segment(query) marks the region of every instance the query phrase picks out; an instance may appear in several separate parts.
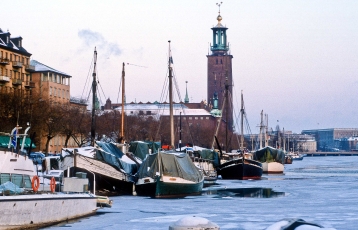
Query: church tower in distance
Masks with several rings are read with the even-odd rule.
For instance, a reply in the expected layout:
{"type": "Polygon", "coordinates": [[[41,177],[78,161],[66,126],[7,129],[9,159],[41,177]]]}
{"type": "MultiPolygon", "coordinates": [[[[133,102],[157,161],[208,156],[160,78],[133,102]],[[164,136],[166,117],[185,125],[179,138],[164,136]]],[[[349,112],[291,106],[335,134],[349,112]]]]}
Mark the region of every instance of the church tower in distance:
{"type": "Polygon", "coordinates": [[[219,14],[217,17],[218,24],[212,28],[213,33],[213,37],[212,44],[210,48],[211,53],[207,55],[208,60],[207,73],[207,100],[211,107],[213,106],[213,98],[215,94],[217,94],[218,100],[218,108],[220,111],[223,107],[224,98],[225,94],[225,84],[228,84],[228,98],[226,98],[228,103],[225,102],[225,106],[222,112],[222,119],[227,122],[228,128],[231,132],[233,129],[233,117],[232,84],[232,60],[233,56],[230,55],[226,32],[228,28],[222,25],[221,22],[222,18],[220,14],[220,7],[219,9],[219,14]]]}

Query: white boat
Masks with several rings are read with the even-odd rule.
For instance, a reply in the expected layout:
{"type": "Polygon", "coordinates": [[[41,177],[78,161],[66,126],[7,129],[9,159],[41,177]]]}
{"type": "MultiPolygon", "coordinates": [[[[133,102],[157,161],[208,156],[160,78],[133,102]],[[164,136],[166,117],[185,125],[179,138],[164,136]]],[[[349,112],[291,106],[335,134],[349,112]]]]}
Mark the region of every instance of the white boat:
{"type": "Polygon", "coordinates": [[[276,173],[280,174],[284,172],[284,164],[277,162],[264,162],[262,163],[263,173],[267,173],[271,174],[276,173]]]}
{"type": "MultiPolygon", "coordinates": [[[[97,207],[97,197],[85,190],[88,185],[88,179],[72,178],[64,178],[64,190],[66,193],[58,193],[54,192],[54,186],[48,191],[41,190],[40,182],[37,175],[32,159],[28,158],[22,147],[16,154],[13,150],[16,149],[16,140],[15,146],[11,146],[11,140],[16,138],[10,138],[9,148],[0,150],[0,201],[1,205],[0,210],[0,229],[21,229],[28,228],[35,229],[76,218],[95,214],[97,207]]],[[[12,135],[19,137],[13,130],[12,135]]],[[[29,126],[24,135],[20,135],[25,138],[29,126]]],[[[18,127],[14,129],[18,130],[18,127]]]]}
{"type": "Polygon", "coordinates": [[[285,155],[283,151],[269,146],[256,150],[253,154],[254,159],[261,162],[262,163],[263,173],[277,173],[279,174],[284,172],[285,155]]]}

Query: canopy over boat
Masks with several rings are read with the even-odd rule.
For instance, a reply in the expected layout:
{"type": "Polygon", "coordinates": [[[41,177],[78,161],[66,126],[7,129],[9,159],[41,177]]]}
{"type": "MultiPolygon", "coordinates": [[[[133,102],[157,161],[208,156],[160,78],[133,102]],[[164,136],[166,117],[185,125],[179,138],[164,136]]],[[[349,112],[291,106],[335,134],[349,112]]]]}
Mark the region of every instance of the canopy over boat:
{"type": "Polygon", "coordinates": [[[253,159],[262,162],[278,162],[282,164],[286,163],[285,162],[285,155],[283,151],[275,148],[268,146],[254,152],[253,155],[253,159]]]}
{"type": "Polygon", "coordinates": [[[201,181],[203,177],[202,173],[197,169],[190,158],[186,153],[168,152],[160,152],[148,155],[144,162],[141,165],[138,171],[137,175],[139,179],[147,177],[155,178],[157,176],[162,176],[160,175],[175,177],[179,177],[191,181],[196,182],[196,183],[201,181]]]}
{"type": "Polygon", "coordinates": [[[130,146],[128,151],[134,154],[134,155],[142,160],[144,160],[149,153],[149,150],[151,150],[151,153],[154,153],[158,151],[158,148],[160,148],[160,143],[158,142],[139,141],[132,141],[131,143],[130,141],[130,146]]]}

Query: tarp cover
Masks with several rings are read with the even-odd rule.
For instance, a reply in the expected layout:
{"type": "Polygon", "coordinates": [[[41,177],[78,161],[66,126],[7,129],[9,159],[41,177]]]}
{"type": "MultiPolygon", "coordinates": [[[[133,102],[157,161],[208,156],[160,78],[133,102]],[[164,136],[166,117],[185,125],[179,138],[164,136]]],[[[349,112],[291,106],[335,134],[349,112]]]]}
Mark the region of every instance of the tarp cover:
{"type": "Polygon", "coordinates": [[[201,158],[213,161],[214,168],[215,167],[216,167],[220,165],[219,160],[219,156],[217,152],[213,150],[207,149],[203,149],[199,151],[199,155],[200,153],[201,158]]]}
{"type": "Polygon", "coordinates": [[[199,182],[203,179],[203,175],[195,166],[189,156],[185,153],[163,152],[160,152],[148,155],[144,162],[141,165],[139,169],[137,174],[138,178],[143,178],[147,177],[156,178],[157,172],[161,175],[176,177],[179,177],[191,181],[195,182],[199,182]]]}
{"type": "Polygon", "coordinates": [[[269,147],[265,147],[254,152],[253,157],[254,160],[257,160],[261,162],[278,162],[284,164],[285,162],[285,155],[283,151],[282,150],[271,147],[267,146],[269,147]]]}
{"type": "Polygon", "coordinates": [[[123,153],[116,145],[112,143],[108,143],[97,141],[96,144],[101,148],[97,148],[96,151],[95,158],[99,160],[103,161],[115,167],[120,170],[124,170],[127,174],[133,175],[137,172],[138,168],[137,164],[126,156],[123,153]]]}
{"type": "Polygon", "coordinates": [[[149,152],[149,147],[148,143],[140,141],[134,141],[130,143],[130,147],[129,147],[128,151],[134,154],[134,155],[142,160],[144,160],[149,152]]]}
{"type": "Polygon", "coordinates": [[[10,194],[23,193],[24,191],[24,189],[19,187],[20,186],[17,186],[13,183],[9,181],[7,182],[6,182],[0,185],[0,193],[3,193],[5,191],[9,191],[10,194]]]}

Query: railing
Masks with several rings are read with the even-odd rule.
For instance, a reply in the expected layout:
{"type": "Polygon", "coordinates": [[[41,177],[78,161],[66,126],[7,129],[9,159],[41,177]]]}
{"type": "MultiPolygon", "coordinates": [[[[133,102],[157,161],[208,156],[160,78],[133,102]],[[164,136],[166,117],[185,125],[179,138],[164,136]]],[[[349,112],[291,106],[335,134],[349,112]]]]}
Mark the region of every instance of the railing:
{"type": "Polygon", "coordinates": [[[17,68],[21,68],[23,65],[23,63],[18,61],[13,61],[12,64],[13,67],[17,68]]]}
{"type": "Polygon", "coordinates": [[[10,78],[6,76],[0,76],[0,82],[9,82],[10,80],[10,78]]]}
{"type": "Polygon", "coordinates": [[[7,58],[0,58],[0,64],[5,64],[5,65],[9,64],[9,59],[7,58]]]}
{"type": "Polygon", "coordinates": [[[28,88],[35,88],[35,82],[30,81],[26,81],[25,83],[25,87],[28,88]]]}
{"type": "Polygon", "coordinates": [[[22,80],[20,79],[13,79],[12,82],[13,85],[21,85],[22,84],[22,80]]]}
{"type": "Polygon", "coordinates": [[[35,70],[35,66],[31,65],[25,65],[25,70],[29,72],[34,72],[35,70]]]}

